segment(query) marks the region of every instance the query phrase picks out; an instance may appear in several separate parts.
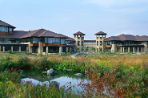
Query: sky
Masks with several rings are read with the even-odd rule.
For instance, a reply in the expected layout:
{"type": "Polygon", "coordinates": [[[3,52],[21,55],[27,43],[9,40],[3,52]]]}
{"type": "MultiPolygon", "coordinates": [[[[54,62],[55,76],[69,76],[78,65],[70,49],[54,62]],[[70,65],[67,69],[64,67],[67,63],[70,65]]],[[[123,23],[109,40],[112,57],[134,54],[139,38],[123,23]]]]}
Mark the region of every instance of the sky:
{"type": "Polygon", "coordinates": [[[72,37],[75,32],[80,31],[86,34],[85,38],[88,39],[95,39],[95,35],[94,34],[100,31],[102,31],[106,32],[109,36],[113,36],[121,34],[147,35],[148,35],[148,0],[0,0],[0,20],[2,20],[11,24],[15,26],[17,30],[33,30],[42,28],[50,30],[55,32],[64,34],[69,36],[72,37]]]}

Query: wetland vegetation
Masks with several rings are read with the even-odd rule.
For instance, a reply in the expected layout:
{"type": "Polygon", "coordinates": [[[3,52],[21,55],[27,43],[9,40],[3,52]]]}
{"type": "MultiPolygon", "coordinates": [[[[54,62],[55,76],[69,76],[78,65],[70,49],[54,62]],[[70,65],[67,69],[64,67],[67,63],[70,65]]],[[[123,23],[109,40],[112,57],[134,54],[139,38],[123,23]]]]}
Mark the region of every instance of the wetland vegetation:
{"type": "Polygon", "coordinates": [[[148,54],[136,55],[130,54],[126,55],[112,54],[104,54],[98,55],[80,56],[73,58],[69,55],[60,56],[58,55],[51,55],[45,56],[24,54],[0,53],[0,94],[1,98],[90,98],[94,97],[95,98],[111,98],[109,97],[116,98],[146,98],[148,95],[148,54]],[[86,84],[82,81],[79,85],[84,89],[83,93],[79,94],[73,93],[70,86],[66,92],[63,86],[59,90],[55,87],[49,88],[45,86],[34,86],[29,83],[24,85],[20,84],[20,80],[27,77],[34,78],[42,81],[54,79],[55,77],[66,76],[74,78],[78,77],[73,74],[82,73],[82,76],[78,78],[89,79],[91,82],[86,84]],[[57,72],[52,76],[47,76],[44,72],[52,68],[57,72]]]}

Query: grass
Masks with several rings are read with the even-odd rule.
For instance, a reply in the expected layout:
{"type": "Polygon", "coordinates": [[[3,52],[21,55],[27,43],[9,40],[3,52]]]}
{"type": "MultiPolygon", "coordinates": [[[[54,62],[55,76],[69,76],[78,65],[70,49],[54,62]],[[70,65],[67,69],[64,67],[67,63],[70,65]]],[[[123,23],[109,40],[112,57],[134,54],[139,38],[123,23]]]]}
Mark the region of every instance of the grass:
{"type": "Polygon", "coordinates": [[[80,98],[80,97],[87,98],[94,96],[94,89],[98,90],[94,97],[99,97],[103,96],[104,98],[103,90],[104,85],[106,85],[109,89],[108,91],[110,95],[111,96],[119,98],[145,98],[148,96],[147,91],[148,93],[148,54],[138,55],[134,55],[130,54],[126,55],[108,54],[95,55],[91,56],[92,55],[88,56],[85,57],[81,56],[74,59],[69,56],[61,56],[57,55],[43,56],[30,55],[22,54],[5,54],[1,53],[0,62],[0,95],[5,97],[1,97],[3,98],[9,97],[11,98],[46,98],[63,98],[62,96],[64,96],[64,98],[80,98]],[[58,73],[67,74],[82,73],[93,82],[84,86],[82,82],[82,85],[84,89],[85,87],[85,92],[80,95],[76,95],[71,92],[64,93],[62,89],[60,91],[56,90],[49,89],[42,87],[33,87],[30,85],[21,85],[20,86],[19,81],[21,77],[29,76],[29,75],[33,76],[51,68],[55,69],[58,73]],[[68,73],[66,69],[72,69],[72,71],[68,73]],[[15,88],[16,92],[12,93],[9,93],[14,90],[15,88]],[[19,97],[15,94],[17,93],[20,94],[19,97]],[[14,96],[15,97],[10,97],[10,96],[14,96]],[[8,86],[9,84],[9,88],[7,88],[8,86]]]}

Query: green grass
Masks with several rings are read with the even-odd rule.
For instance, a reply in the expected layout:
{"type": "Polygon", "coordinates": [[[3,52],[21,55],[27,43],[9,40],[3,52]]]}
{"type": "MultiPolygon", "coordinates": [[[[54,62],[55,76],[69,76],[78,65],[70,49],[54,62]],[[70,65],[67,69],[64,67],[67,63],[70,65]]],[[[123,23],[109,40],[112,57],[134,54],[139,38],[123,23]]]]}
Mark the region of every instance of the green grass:
{"type": "Polygon", "coordinates": [[[141,55],[130,55],[132,54],[127,55],[109,54],[91,55],[85,57],[81,56],[74,59],[69,56],[50,55],[48,56],[40,56],[24,54],[5,54],[1,53],[0,62],[0,96],[4,96],[1,98],[63,98],[62,96],[64,96],[64,98],[79,98],[80,97],[87,98],[92,95],[93,89],[97,89],[99,91],[98,92],[96,96],[105,96],[102,94],[103,90],[101,90],[103,85],[102,83],[105,83],[110,88],[110,92],[114,91],[117,95],[113,95],[114,97],[133,98],[137,97],[140,98],[146,98],[148,90],[148,56],[147,54],[141,55]],[[76,95],[71,92],[64,93],[62,89],[60,91],[51,89],[48,89],[44,87],[34,87],[30,85],[21,85],[19,84],[20,78],[29,76],[30,77],[34,77],[37,79],[46,79],[46,75],[41,73],[46,70],[52,68],[56,70],[58,74],[57,75],[65,74],[69,75],[70,74],[71,75],[75,73],[82,73],[88,78],[92,81],[93,84],[88,84],[90,85],[83,87],[86,89],[87,93],[82,93],[82,95],[76,95]],[[72,69],[72,71],[67,73],[67,69],[72,69]],[[37,76],[40,75],[40,77],[37,76]],[[11,92],[14,91],[13,93],[11,92]]]}

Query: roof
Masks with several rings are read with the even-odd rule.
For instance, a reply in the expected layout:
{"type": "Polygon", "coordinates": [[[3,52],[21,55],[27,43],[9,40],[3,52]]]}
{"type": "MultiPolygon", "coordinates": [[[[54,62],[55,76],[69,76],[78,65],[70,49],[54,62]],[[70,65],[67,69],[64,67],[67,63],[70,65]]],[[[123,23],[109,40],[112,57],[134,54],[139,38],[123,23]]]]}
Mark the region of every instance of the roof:
{"type": "Polygon", "coordinates": [[[102,31],[100,31],[95,34],[96,35],[106,35],[108,34],[102,31]]]}
{"type": "Polygon", "coordinates": [[[62,34],[58,34],[66,38],[66,40],[73,41],[74,41],[76,40],[68,36],[62,34]]]}
{"type": "Polygon", "coordinates": [[[85,34],[79,31],[75,33],[73,34],[75,35],[85,35],[85,34]]]}
{"type": "Polygon", "coordinates": [[[3,26],[15,28],[15,27],[1,20],[0,21],[0,26],[3,26]]]}
{"type": "Polygon", "coordinates": [[[0,38],[18,38],[18,39],[22,37],[23,36],[29,32],[26,31],[14,31],[8,35],[0,36],[0,38]]]}
{"type": "Polygon", "coordinates": [[[144,35],[145,36],[141,36],[135,35],[137,36],[125,34],[123,34],[116,36],[112,36],[108,38],[106,38],[106,41],[110,41],[114,40],[121,41],[148,41],[148,36],[144,35]]]}
{"type": "Polygon", "coordinates": [[[55,32],[43,29],[39,29],[37,30],[29,31],[28,33],[21,37],[23,38],[36,37],[57,37],[63,38],[67,37],[61,34],[55,33],[55,32]]]}
{"type": "Polygon", "coordinates": [[[18,38],[19,39],[23,38],[38,37],[52,37],[65,38],[65,39],[74,41],[74,39],[69,37],[62,34],[59,34],[48,30],[42,29],[37,29],[39,30],[27,31],[21,31],[17,30],[19,31],[14,31],[8,35],[2,36],[0,36],[0,38],[13,38],[11,39],[15,38],[14,39],[18,38]]]}

